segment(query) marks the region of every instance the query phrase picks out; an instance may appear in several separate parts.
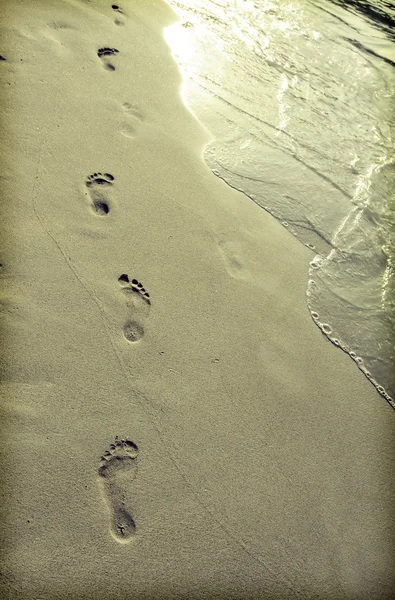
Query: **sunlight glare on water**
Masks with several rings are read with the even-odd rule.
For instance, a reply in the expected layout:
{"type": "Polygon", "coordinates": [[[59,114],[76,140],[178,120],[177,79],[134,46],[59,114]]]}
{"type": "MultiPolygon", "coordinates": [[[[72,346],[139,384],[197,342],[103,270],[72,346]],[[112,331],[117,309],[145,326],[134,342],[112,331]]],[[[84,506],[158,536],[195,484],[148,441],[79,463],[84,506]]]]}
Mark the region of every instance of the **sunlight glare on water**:
{"type": "Polygon", "coordinates": [[[186,103],[215,138],[205,149],[204,158],[214,173],[276,217],[303,243],[317,252],[317,259],[312,261],[307,291],[308,303],[315,322],[334,344],[347,352],[393,406],[395,350],[394,254],[395,207],[394,131],[395,65],[391,61],[395,44],[390,35],[395,21],[384,0],[364,2],[362,15],[355,9],[346,11],[341,0],[187,0],[167,0],[180,16],[180,21],[166,30],[165,37],[184,76],[183,94],[186,103]],[[377,21],[367,20],[369,6],[377,21]]]}

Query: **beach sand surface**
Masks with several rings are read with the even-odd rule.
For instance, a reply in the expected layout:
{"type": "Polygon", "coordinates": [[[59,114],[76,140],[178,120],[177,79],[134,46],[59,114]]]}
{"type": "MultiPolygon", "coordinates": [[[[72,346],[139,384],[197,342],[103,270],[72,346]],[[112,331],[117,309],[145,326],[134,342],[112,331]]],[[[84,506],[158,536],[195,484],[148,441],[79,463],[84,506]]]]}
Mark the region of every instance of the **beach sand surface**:
{"type": "Polygon", "coordinates": [[[2,527],[1,597],[26,600],[211,599],[388,599],[394,588],[394,412],[345,353],[334,347],[313,323],[306,304],[307,267],[314,256],[266,212],[212,174],[201,157],[210,135],[182,102],[180,73],[162,34],[177,17],[164,2],[136,0],[113,9],[110,2],[73,0],[29,2],[3,1],[1,64],[3,123],[1,130],[3,234],[1,243],[2,311],[1,456],[2,527]]]}

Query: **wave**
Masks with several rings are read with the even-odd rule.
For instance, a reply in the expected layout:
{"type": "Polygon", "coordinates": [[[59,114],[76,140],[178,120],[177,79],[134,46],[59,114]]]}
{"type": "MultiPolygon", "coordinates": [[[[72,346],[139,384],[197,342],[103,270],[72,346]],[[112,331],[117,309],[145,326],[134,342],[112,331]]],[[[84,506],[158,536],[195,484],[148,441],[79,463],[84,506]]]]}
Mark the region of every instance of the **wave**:
{"type": "Polygon", "coordinates": [[[187,0],[168,0],[182,20],[167,30],[166,38],[184,76],[183,92],[187,104],[215,137],[205,150],[204,158],[214,173],[269,212],[303,243],[316,253],[311,265],[307,291],[307,301],[314,321],[335,345],[347,352],[378,390],[395,409],[395,378],[393,368],[395,353],[394,240],[395,222],[394,117],[395,75],[392,58],[393,44],[387,31],[391,16],[377,18],[373,27],[370,21],[384,9],[385,2],[379,2],[368,14],[366,2],[363,17],[350,2],[347,12],[340,2],[295,0],[293,4],[266,0],[187,0]]]}

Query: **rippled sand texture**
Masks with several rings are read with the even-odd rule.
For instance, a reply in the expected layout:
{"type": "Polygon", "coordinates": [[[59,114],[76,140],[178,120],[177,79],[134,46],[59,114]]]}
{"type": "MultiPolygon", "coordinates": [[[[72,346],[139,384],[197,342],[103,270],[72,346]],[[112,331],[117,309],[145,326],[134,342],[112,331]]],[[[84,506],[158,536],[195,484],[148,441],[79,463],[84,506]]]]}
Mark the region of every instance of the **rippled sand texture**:
{"type": "Polygon", "coordinates": [[[203,146],[212,138],[181,101],[181,76],[162,35],[176,17],[165,3],[140,1],[114,5],[100,1],[15,2],[6,2],[1,51],[4,117],[1,131],[3,224],[1,240],[2,311],[1,460],[3,510],[0,597],[22,600],[203,599],[385,599],[393,588],[393,463],[394,413],[342,352],[336,350],[314,325],[306,304],[305,285],[312,254],[257,205],[212,174],[202,159],[203,146]]]}

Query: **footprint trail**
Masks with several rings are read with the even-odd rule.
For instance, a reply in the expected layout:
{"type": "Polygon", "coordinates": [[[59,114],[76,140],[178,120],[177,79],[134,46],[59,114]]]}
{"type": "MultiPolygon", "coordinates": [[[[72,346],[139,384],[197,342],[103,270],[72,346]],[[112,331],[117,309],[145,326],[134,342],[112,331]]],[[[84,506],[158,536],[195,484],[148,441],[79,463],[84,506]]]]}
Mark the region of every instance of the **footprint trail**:
{"type": "Polygon", "coordinates": [[[123,274],[117,279],[121,287],[121,291],[126,300],[127,317],[123,329],[123,333],[126,340],[131,343],[135,343],[141,340],[144,335],[144,324],[149,312],[151,304],[150,296],[141,283],[136,279],[129,280],[128,274],[123,274]]]}
{"type": "Polygon", "coordinates": [[[89,191],[88,191],[91,202],[91,208],[98,216],[106,216],[110,211],[110,206],[109,195],[106,193],[105,188],[111,188],[115,177],[109,173],[94,173],[87,178],[85,184],[89,191]]]}
{"type": "Polygon", "coordinates": [[[109,449],[102,456],[100,465],[98,470],[99,480],[103,490],[110,513],[110,530],[115,540],[121,543],[125,543],[130,542],[136,530],[136,525],[132,516],[125,506],[125,498],[128,493],[130,485],[137,475],[137,465],[136,461],[138,454],[138,446],[131,441],[116,439],[115,443],[111,444],[109,449]]]}

